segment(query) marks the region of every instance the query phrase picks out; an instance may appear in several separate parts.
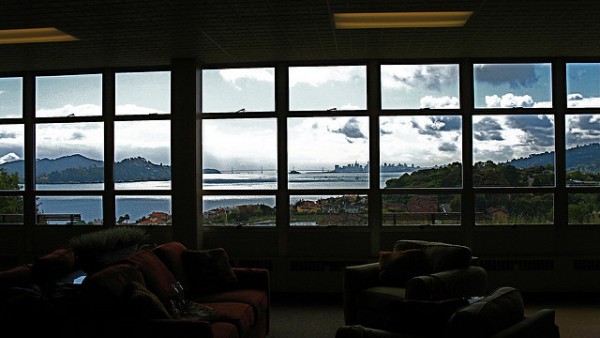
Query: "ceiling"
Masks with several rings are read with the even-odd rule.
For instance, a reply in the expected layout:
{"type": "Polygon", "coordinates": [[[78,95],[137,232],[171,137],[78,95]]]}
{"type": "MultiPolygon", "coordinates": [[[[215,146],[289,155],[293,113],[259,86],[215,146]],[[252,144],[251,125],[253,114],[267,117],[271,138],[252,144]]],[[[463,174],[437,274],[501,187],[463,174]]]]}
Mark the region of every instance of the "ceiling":
{"type": "Polygon", "coordinates": [[[362,1],[342,0],[189,0],[1,0],[0,5],[0,29],[55,27],[78,38],[73,42],[0,45],[0,72],[40,70],[85,69],[109,67],[158,66],[169,65],[172,58],[196,58],[200,64],[222,64],[285,61],[335,61],[377,59],[434,59],[461,58],[600,57],[600,1],[596,0],[371,0],[362,1]],[[335,30],[331,15],[336,12],[433,11],[471,10],[475,12],[464,27],[452,28],[373,29],[369,30],[335,30]]]}

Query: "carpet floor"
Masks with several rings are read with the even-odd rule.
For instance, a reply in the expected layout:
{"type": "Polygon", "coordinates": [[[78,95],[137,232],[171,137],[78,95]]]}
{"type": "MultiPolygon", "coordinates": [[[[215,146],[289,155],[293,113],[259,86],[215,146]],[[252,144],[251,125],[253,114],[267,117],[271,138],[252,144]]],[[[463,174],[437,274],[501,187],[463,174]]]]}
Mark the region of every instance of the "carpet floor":
{"type": "MultiPolygon", "coordinates": [[[[343,316],[343,303],[340,295],[309,295],[272,295],[271,328],[268,338],[334,338],[337,328],[344,325],[343,316]]],[[[559,297],[537,297],[525,297],[526,315],[544,308],[550,308],[555,310],[556,322],[559,327],[561,338],[600,338],[600,297],[590,297],[580,296],[571,298],[559,297]]]]}

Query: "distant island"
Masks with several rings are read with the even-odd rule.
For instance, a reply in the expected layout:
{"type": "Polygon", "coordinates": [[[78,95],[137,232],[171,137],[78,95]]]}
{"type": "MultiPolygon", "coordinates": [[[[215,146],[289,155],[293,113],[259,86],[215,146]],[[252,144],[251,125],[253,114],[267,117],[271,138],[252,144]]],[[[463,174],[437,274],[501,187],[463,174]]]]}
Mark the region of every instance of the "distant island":
{"type": "Polygon", "coordinates": [[[221,174],[221,171],[220,171],[216,169],[210,168],[204,168],[203,170],[203,174],[221,174]]]}

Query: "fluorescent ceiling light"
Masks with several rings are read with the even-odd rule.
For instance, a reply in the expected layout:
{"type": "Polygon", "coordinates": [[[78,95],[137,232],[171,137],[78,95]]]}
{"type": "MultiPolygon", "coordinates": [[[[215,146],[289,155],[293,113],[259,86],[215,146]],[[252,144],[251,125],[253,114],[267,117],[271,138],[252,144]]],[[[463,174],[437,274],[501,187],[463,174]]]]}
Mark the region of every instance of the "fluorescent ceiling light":
{"type": "Polygon", "coordinates": [[[14,29],[4,30],[0,30],[0,44],[36,43],[45,42],[55,42],[74,41],[78,39],[55,28],[51,27],[45,28],[14,29]]]}
{"type": "Polygon", "coordinates": [[[422,28],[445,27],[462,27],[473,13],[472,11],[447,11],[445,12],[391,12],[369,13],[334,13],[334,19],[336,28],[341,29],[389,28],[422,28]]]}

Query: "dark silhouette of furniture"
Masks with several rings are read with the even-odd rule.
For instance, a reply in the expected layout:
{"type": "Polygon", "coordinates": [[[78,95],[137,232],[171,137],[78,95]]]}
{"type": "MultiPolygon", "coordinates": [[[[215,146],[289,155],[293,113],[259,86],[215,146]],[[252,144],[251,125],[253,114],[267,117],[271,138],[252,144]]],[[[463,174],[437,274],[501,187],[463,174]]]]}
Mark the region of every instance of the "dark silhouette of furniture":
{"type": "Polygon", "coordinates": [[[374,328],[382,327],[382,318],[386,318],[394,302],[409,300],[437,301],[485,295],[487,283],[487,272],[481,267],[475,264],[476,260],[469,247],[446,243],[417,240],[397,240],[391,251],[381,252],[379,262],[345,267],[343,275],[344,320],[346,325],[361,325],[374,328]]]}

